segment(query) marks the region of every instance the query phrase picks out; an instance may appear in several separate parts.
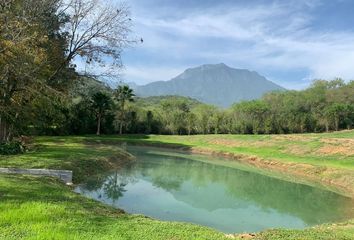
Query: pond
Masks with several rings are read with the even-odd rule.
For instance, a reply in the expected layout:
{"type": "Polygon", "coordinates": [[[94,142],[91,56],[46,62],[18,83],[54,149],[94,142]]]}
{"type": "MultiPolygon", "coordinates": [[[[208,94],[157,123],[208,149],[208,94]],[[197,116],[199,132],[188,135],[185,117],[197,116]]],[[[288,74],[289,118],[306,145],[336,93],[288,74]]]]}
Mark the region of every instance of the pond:
{"type": "Polygon", "coordinates": [[[211,157],[143,147],[131,147],[127,149],[137,158],[135,163],[120,170],[108,173],[104,176],[92,178],[84,184],[76,187],[75,191],[82,194],[115,207],[123,209],[128,213],[141,214],[162,220],[188,222],[211,227],[227,233],[255,232],[270,228],[283,228],[300,229],[319,224],[345,220],[354,216],[353,205],[353,200],[335,193],[316,187],[284,181],[248,170],[236,164],[232,167],[217,163],[232,162],[228,160],[215,159],[211,157]]]}

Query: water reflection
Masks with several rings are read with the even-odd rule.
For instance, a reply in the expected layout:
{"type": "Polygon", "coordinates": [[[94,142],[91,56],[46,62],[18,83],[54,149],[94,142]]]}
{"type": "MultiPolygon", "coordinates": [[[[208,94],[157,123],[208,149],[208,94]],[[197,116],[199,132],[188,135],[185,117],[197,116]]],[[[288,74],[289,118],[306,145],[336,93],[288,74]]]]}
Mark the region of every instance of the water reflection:
{"type": "Polygon", "coordinates": [[[110,172],[104,175],[95,176],[91,178],[85,183],[78,187],[77,187],[76,191],[87,194],[93,194],[99,199],[103,199],[107,203],[114,206],[119,198],[123,197],[126,191],[126,187],[128,183],[133,183],[139,181],[134,176],[133,171],[129,171],[129,166],[127,168],[110,172]]]}
{"type": "Polygon", "coordinates": [[[334,193],[304,185],[291,183],[255,173],[193,160],[193,156],[186,155],[178,156],[145,148],[132,148],[132,152],[137,158],[136,163],[126,168],[92,180],[77,188],[79,192],[132,213],[139,213],[165,220],[187,221],[209,226],[228,232],[257,231],[272,227],[302,228],[308,226],[327,222],[344,220],[354,215],[352,201],[349,199],[334,193]]]}
{"type": "Polygon", "coordinates": [[[110,199],[112,199],[112,204],[114,204],[116,200],[117,200],[124,195],[122,194],[127,191],[123,188],[128,184],[124,182],[125,180],[124,178],[123,181],[120,181],[120,179],[118,176],[118,172],[114,173],[114,174],[107,177],[107,181],[103,184],[103,189],[106,196],[110,199]]]}

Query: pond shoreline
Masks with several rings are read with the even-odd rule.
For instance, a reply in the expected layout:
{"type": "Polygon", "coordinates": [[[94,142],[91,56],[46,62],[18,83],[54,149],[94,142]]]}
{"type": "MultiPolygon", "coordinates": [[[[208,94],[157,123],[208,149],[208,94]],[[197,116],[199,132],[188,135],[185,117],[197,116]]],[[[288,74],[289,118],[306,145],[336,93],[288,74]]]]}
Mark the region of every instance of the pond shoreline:
{"type": "Polygon", "coordinates": [[[258,157],[212,150],[204,148],[195,147],[187,148],[171,144],[140,142],[130,142],[128,143],[135,146],[150,147],[154,147],[164,149],[175,150],[187,153],[199,154],[220,157],[232,160],[235,160],[244,164],[254,167],[258,169],[280,174],[287,180],[308,184],[314,183],[323,187],[329,190],[351,198],[354,200],[354,172],[346,169],[339,169],[322,166],[317,166],[309,164],[299,163],[282,162],[274,160],[269,160],[258,157]]]}
{"type": "MultiPolygon", "coordinates": [[[[99,219],[109,222],[110,226],[104,236],[124,236],[132,238],[149,239],[164,239],[177,236],[181,239],[188,239],[192,236],[202,239],[225,239],[225,234],[200,226],[181,223],[159,221],[138,215],[124,214],[116,209],[111,208],[96,201],[89,200],[72,191],[72,187],[68,187],[61,183],[50,181],[46,178],[33,178],[17,176],[0,176],[0,186],[5,186],[0,193],[3,201],[9,201],[7,209],[8,215],[12,220],[11,225],[2,226],[2,234],[11,229],[8,234],[18,233],[31,232],[27,229],[35,229],[33,233],[40,234],[70,234],[75,232],[79,236],[97,236],[95,230],[82,232],[81,230],[94,225],[96,219],[91,216],[99,216],[99,219]],[[51,228],[51,217],[42,222],[39,229],[36,222],[26,221],[25,230],[19,222],[23,217],[23,213],[19,214],[14,213],[19,210],[18,204],[13,204],[11,198],[15,197],[21,200],[21,205],[27,205],[28,189],[37,194],[30,194],[32,207],[40,212],[36,214],[40,216],[65,205],[65,208],[75,209],[81,214],[68,214],[65,210],[59,213],[65,221],[61,223],[64,228],[56,229],[51,228]],[[45,193],[50,192],[62,191],[58,196],[45,193]],[[44,200],[50,205],[50,209],[46,206],[42,206],[44,200]],[[79,223],[76,225],[68,224],[68,219],[72,222],[79,223]],[[135,226],[131,232],[129,226],[135,226]],[[122,227],[127,230],[122,234],[122,227]],[[72,229],[68,233],[66,229],[72,229]],[[157,228],[161,230],[157,233],[157,228]]],[[[41,148],[21,156],[15,156],[4,158],[2,164],[6,167],[20,167],[31,168],[41,166],[53,169],[65,167],[74,171],[74,182],[79,183],[91,176],[103,171],[108,168],[119,167],[117,162],[128,155],[116,150],[116,145],[126,141],[116,138],[111,141],[104,137],[97,138],[96,136],[71,137],[36,137],[36,143],[41,144],[41,148]],[[96,145],[88,145],[89,141],[96,145]]],[[[353,219],[347,222],[334,224],[325,224],[303,230],[277,229],[267,230],[256,234],[256,239],[300,239],[304,238],[313,239],[348,239],[352,234],[350,229],[354,226],[353,219]]],[[[173,147],[165,145],[161,148],[167,148],[175,150],[188,151],[189,148],[173,147]]],[[[33,208],[24,208],[20,211],[28,212],[28,216],[33,216],[33,208]]],[[[158,144],[135,144],[139,146],[158,147],[158,144]]],[[[212,152],[201,152],[194,148],[193,152],[212,155],[212,152]]],[[[240,239],[242,235],[236,234],[226,237],[240,239]]],[[[58,219],[54,223],[58,225],[58,219]]]]}
{"type": "Polygon", "coordinates": [[[137,160],[135,166],[124,168],[117,172],[110,172],[103,178],[90,180],[87,185],[79,186],[75,191],[91,198],[124,210],[133,214],[141,214],[165,221],[185,221],[214,228],[225,233],[261,232],[267,229],[280,227],[294,229],[302,229],[319,224],[345,221],[354,217],[353,206],[351,199],[317,187],[288,181],[263,174],[252,167],[248,167],[241,163],[234,163],[223,158],[208,157],[204,155],[185,153],[177,150],[166,150],[159,148],[135,146],[128,146],[126,150],[135,156],[137,160]],[[110,190],[116,189],[114,195],[110,190]],[[223,219],[221,225],[219,219],[223,219]]]}

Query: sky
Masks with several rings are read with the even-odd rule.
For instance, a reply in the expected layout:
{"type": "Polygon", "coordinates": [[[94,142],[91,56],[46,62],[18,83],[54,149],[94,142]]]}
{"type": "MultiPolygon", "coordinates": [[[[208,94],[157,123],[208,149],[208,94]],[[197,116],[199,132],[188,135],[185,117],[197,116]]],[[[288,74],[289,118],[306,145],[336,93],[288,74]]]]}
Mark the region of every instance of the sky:
{"type": "Polygon", "coordinates": [[[186,69],[204,64],[224,63],[231,67],[256,71],[270,80],[289,89],[302,89],[308,87],[314,79],[332,79],[340,77],[346,80],[354,79],[354,0],[127,0],[131,10],[133,25],[133,36],[138,38],[142,37],[144,42],[132,46],[125,50],[122,57],[125,66],[122,73],[123,81],[143,84],[160,80],[169,80],[181,73],[186,69]]]}

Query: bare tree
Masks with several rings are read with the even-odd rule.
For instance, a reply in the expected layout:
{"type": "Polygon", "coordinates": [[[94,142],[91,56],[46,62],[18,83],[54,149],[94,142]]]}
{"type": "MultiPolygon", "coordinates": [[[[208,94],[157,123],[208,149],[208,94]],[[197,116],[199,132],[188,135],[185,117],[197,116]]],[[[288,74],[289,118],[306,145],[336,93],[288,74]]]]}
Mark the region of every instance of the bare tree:
{"type": "Polygon", "coordinates": [[[106,63],[120,67],[122,62],[120,60],[122,49],[126,46],[135,41],[129,39],[131,23],[130,12],[128,7],[123,3],[117,5],[112,3],[112,1],[94,0],[70,0],[62,3],[60,9],[62,13],[68,16],[69,20],[63,29],[67,34],[68,47],[65,60],[53,74],[52,77],[53,78],[76,57],[80,56],[88,63],[99,63],[102,67],[106,63]]]}

